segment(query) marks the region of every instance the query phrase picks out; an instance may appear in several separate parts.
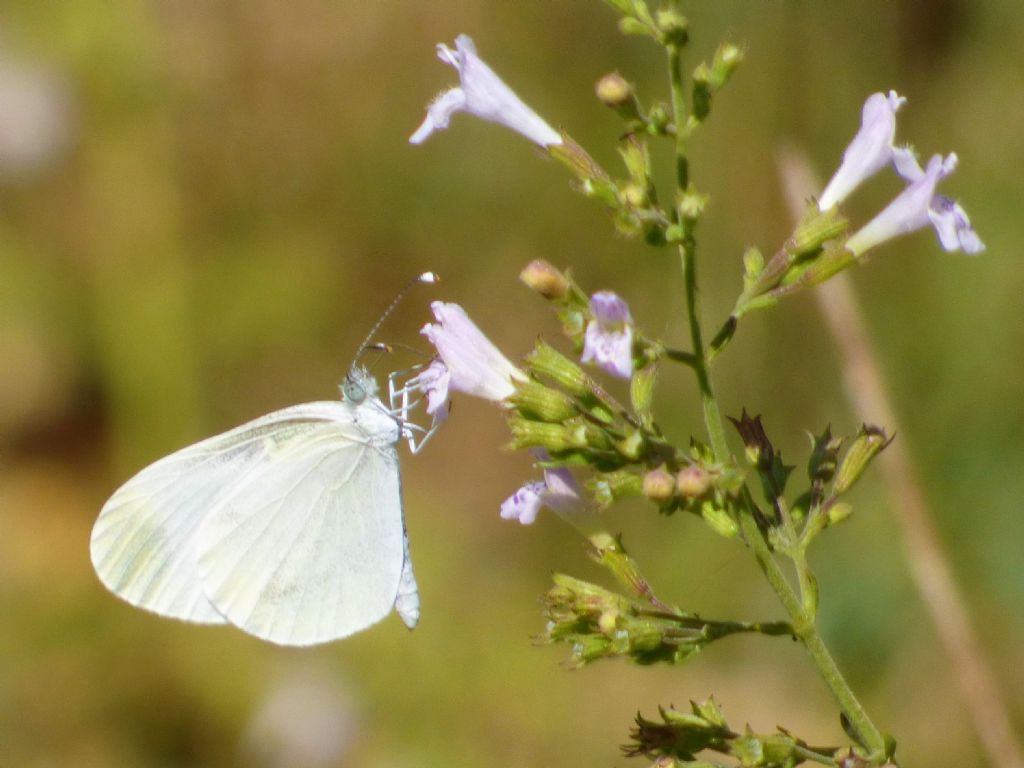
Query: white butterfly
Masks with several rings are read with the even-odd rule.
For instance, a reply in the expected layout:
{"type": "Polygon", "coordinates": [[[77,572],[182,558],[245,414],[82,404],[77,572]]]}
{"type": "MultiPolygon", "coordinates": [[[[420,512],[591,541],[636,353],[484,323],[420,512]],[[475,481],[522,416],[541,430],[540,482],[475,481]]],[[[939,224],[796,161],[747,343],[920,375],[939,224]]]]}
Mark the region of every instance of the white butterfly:
{"type": "Polygon", "coordinates": [[[91,535],[91,560],[103,584],[127,602],[161,615],[204,624],[232,624],[253,635],[280,645],[306,646],[342,638],[380,621],[393,607],[410,629],[419,619],[419,599],[405,527],[396,444],[413,426],[403,421],[409,407],[407,389],[388,389],[402,398],[402,407],[392,412],[376,397],[377,385],[363,368],[353,368],[342,388],[342,401],[307,403],[280,410],[171,454],[142,470],[116,491],[102,509],[91,535]]]}

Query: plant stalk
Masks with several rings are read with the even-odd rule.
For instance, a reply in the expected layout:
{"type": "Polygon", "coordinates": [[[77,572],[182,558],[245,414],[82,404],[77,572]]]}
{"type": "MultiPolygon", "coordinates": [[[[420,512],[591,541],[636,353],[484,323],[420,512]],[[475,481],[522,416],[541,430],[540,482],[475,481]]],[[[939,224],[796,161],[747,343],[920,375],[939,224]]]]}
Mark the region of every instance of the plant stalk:
{"type": "MultiPolygon", "coordinates": [[[[745,539],[762,571],[789,615],[794,629],[855,733],[859,735],[864,746],[875,756],[884,755],[885,741],[881,733],[868,716],[842,675],[822,639],[813,616],[808,614],[802,602],[783,573],[754,517],[752,499],[741,511],[741,526],[745,539]]],[[[692,365],[700,391],[705,424],[716,460],[723,463],[729,460],[730,455],[725,436],[723,420],[710,377],[707,353],[703,341],[699,313],[694,222],[681,216],[675,207],[672,214],[682,233],[679,251],[685,286],[688,322],[690,329],[693,359],[692,365]]],[[[689,188],[689,167],[687,157],[686,105],[679,46],[667,45],[673,117],[675,125],[675,158],[677,187],[681,195],[689,188]]]]}

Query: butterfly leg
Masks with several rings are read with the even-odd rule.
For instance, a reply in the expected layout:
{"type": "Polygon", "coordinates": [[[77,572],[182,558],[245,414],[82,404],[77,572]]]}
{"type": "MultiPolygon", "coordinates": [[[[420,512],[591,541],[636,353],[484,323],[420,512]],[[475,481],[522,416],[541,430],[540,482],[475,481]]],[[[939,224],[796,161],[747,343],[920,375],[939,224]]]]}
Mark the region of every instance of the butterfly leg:
{"type": "Polygon", "coordinates": [[[388,377],[388,386],[389,406],[392,413],[402,423],[402,435],[406,438],[410,451],[415,454],[419,452],[433,436],[444,419],[436,414],[430,427],[426,428],[409,420],[409,413],[424,399],[415,375],[408,379],[409,374],[416,374],[426,366],[418,365],[411,368],[391,373],[388,377]]]}

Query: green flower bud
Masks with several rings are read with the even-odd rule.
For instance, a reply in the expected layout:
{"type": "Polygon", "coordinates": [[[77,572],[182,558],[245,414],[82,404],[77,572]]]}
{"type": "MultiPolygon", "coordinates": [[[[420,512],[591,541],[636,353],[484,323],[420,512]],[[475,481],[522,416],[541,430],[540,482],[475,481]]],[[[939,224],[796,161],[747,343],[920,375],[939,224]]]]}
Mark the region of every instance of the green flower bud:
{"type": "Polygon", "coordinates": [[[714,55],[707,80],[710,87],[717,90],[723,87],[731,77],[743,59],[743,52],[741,48],[732,43],[724,42],[719,46],[714,55]]]}
{"type": "Polygon", "coordinates": [[[577,448],[565,426],[558,424],[551,424],[512,416],[508,421],[512,439],[509,446],[514,450],[535,447],[543,448],[555,453],[571,450],[577,448]]]}
{"type": "Polygon", "coordinates": [[[645,452],[646,442],[644,436],[640,430],[632,430],[624,439],[618,442],[615,446],[619,453],[625,458],[632,461],[636,461],[640,459],[645,452]]]}
{"type": "Polygon", "coordinates": [[[675,478],[662,466],[648,472],[643,476],[643,494],[655,503],[662,504],[669,502],[674,498],[676,487],[675,478]]]}
{"type": "Polygon", "coordinates": [[[648,116],[648,121],[656,133],[663,134],[667,132],[667,128],[671,123],[672,119],[670,110],[665,104],[660,102],[653,105],[648,116]]]}
{"type": "Polygon", "coordinates": [[[827,517],[829,525],[834,525],[844,521],[853,513],[853,506],[844,502],[839,502],[832,505],[828,510],[827,517]]]}
{"type": "Polygon", "coordinates": [[[764,270],[764,257],[760,250],[755,247],[751,247],[746,250],[743,256],[745,290],[756,284],[758,279],[764,270]]]}
{"type": "Polygon", "coordinates": [[[648,365],[635,371],[630,383],[630,397],[633,408],[644,426],[649,427],[653,424],[653,401],[654,391],[657,375],[657,365],[648,365]]]}
{"type": "Polygon", "coordinates": [[[832,437],[830,427],[826,429],[819,437],[811,436],[812,450],[808,465],[808,477],[813,482],[827,482],[832,479],[837,468],[838,454],[843,442],[842,438],[832,437]]]}
{"type": "Polygon", "coordinates": [[[663,9],[658,11],[656,21],[658,29],[661,35],[661,41],[665,44],[680,47],[684,46],[688,41],[688,20],[677,12],[670,9],[663,9]]]}
{"type": "Polygon", "coordinates": [[[592,395],[591,379],[581,367],[542,340],[538,340],[536,347],[525,359],[526,366],[534,373],[549,379],[566,390],[570,395],[581,398],[592,395]]]}
{"type": "Polygon", "coordinates": [[[717,533],[727,538],[735,538],[739,532],[739,526],[735,519],[724,508],[717,506],[710,500],[702,503],[700,512],[701,516],[710,527],[717,533]]]}
{"type": "Polygon", "coordinates": [[[709,195],[698,193],[695,187],[691,184],[684,193],[680,194],[677,200],[677,209],[682,219],[687,220],[695,220],[700,218],[703,214],[709,201],[709,195]]]}
{"type": "Polygon", "coordinates": [[[543,260],[533,260],[522,271],[519,276],[522,282],[545,298],[550,299],[560,299],[566,296],[570,288],[570,284],[567,278],[563,273],[548,262],[543,260]]]}
{"type": "Polygon", "coordinates": [[[837,497],[848,491],[860,477],[873,459],[888,445],[892,438],[887,437],[883,429],[868,425],[863,425],[844,457],[837,472],[833,488],[833,492],[837,497]]]}
{"type": "Polygon", "coordinates": [[[591,483],[591,490],[596,501],[601,505],[606,506],[620,498],[640,495],[643,491],[643,481],[640,475],[630,471],[621,470],[602,473],[591,483]]]}
{"type": "Polygon", "coordinates": [[[812,205],[805,217],[797,227],[786,246],[787,251],[795,257],[811,254],[822,248],[826,242],[833,240],[843,235],[847,230],[848,222],[835,208],[827,210],[823,213],[818,211],[817,207],[812,205]]]}
{"type": "Polygon", "coordinates": [[[697,464],[692,464],[679,471],[676,477],[676,486],[679,494],[684,497],[691,498],[698,498],[704,495],[711,488],[711,479],[707,471],[697,464]]]}
{"type": "Polygon", "coordinates": [[[577,409],[569,396],[559,390],[553,389],[536,382],[517,382],[514,393],[505,400],[518,410],[521,414],[544,422],[561,423],[578,414],[577,409]]]}
{"type": "Polygon", "coordinates": [[[631,182],[624,185],[620,190],[622,197],[623,203],[632,208],[643,208],[648,204],[649,198],[646,190],[643,186],[631,182]]]}

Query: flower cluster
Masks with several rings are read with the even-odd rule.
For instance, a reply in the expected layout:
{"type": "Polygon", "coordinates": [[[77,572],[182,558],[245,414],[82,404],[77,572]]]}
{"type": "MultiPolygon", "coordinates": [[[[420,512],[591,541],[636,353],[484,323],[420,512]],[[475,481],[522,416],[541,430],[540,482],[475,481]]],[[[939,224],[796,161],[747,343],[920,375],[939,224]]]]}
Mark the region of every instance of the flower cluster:
{"type": "Polygon", "coordinates": [[[907,100],[891,90],[888,94],[876,93],[869,96],[863,107],[861,128],[845,151],[842,162],[818,201],[818,210],[825,211],[842,203],[860,184],[889,165],[908,183],[908,187],[892,203],[848,241],[846,247],[856,256],[896,236],[917,231],[930,223],[934,225],[943,248],[948,251],[962,250],[970,255],[984,250],[984,245],[974,231],[964,210],[952,200],[935,193],[936,184],[955,170],[957,159],[956,154],[931,156],[926,170],[922,170],[911,148],[895,146],[896,113],[907,100]]]}
{"type": "MultiPolygon", "coordinates": [[[[421,330],[436,349],[436,357],[411,383],[426,397],[428,411],[438,422],[446,417],[450,392],[460,392],[501,404],[509,411],[514,437],[531,450],[538,461],[545,465],[543,481],[528,481],[501,505],[501,517],[529,524],[535,520],[541,507],[548,507],[581,529],[594,530],[593,513],[583,490],[569,469],[552,465],[552,454],[584,453],[597,445],[609,449],[612,440],[595,428],[587,431],[584,422],[587,411],[600,403],[582,369],[547,346],[548,354],[532,356],[530,372],[554,372],[555,379],[570,384],[567,391],[540,383],[508,360],[456,303],[434,302],[431,306],[435,319],[421,330]]],[[[632,372],[632,322],[626,302],[610,292],[599,292],[589,299],[593,310],[585,335],[582,356],[584,362],[592,361],[620,377],[629,378],[632,372]]]]}
{"type": "Polygon", "coordinates": [[[766,263],[758,250],[752,248],[744,257],[744,289],[730,318],[712,345],[714,354],[727,342],[735,328],[735,320],[749,311],[772,305],[780,298],[808,286],[818,284],[867,257],[877,247],[901,235],[916,232],[931,223],[944,250],[976,254],[986,249],[962,206],[953,200],[936,192],[938,183],[953,172],[957,164],[957,155],[933,155],[923,169],[911,148],[895,144],[896,114],[907,100],[893,91],[872,94],[864,103],[860,130],[845,150],[841,164],[786,244],[766,263]],[[890,168],[906,183],[906,187],[890,204],[852,235],[847,235],[848,223],[839,208],[858,187],[885,168],[890,168]]]}

